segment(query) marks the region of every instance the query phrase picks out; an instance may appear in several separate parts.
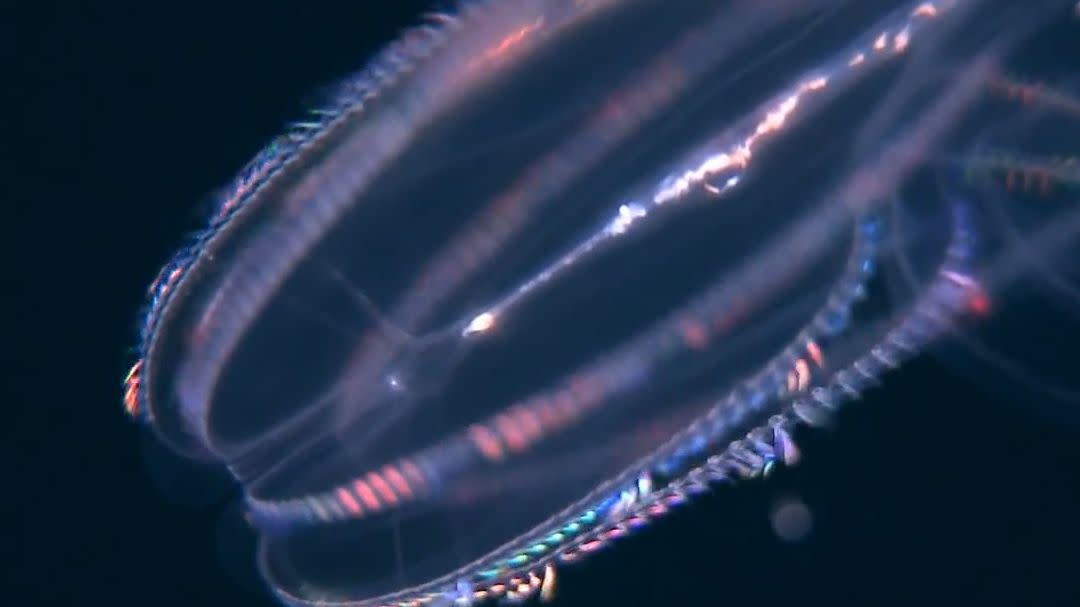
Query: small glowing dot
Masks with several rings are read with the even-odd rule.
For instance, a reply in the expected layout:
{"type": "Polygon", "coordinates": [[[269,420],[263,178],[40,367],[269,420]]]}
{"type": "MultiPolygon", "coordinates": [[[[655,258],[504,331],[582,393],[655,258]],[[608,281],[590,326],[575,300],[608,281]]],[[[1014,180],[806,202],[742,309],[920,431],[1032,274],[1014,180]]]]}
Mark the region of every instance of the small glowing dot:
{"type": "Polygon", "coordinates": [[[647,474],[643,474],[638,478],[637,485],[637,490],[639,495],[642,498],[648,497],[652,492],[653,486],[651,476],[647,474]]]}
{"type": "Polygon", "coordinates": [[[496,318],[494,314],[490,312],[484,312],[475,317],[467,326],[463,333],[465,335],[469,335],[477,333],[481,333],[489,330],[494,326],[496,318]]]}
{"type": "Polygon", "coordinates": [[[610,224],[609,231],[614,234],[620,234],[625,232],[634,221],[646,215],[646,209],[639,204],[635,203],[625,204],[620,206],[617,217],[610,224]]]}

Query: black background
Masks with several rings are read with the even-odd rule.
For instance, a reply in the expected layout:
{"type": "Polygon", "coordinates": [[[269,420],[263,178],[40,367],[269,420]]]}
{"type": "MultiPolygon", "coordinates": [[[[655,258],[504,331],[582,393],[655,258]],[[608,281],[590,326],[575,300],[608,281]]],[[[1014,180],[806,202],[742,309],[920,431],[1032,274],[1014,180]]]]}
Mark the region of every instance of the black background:
{"type": "MultiPolygon", "coordinates": [[[[213,192],[314,99],[319,87],[349,73],[430,5],[426,2],[386,0],[341,6],[303,2],[198,7],[185,3],[75,3],[38,6],[32,20],[11,21],[16,64],[9,80],[8,146],[18,159],[5,167],[17,189],[4,201],[12,311],[6,315],[8,385],[16,394],[7,404],[8,478],[0,491],[14,511],[6,520],[3,602],[11,604],[271,605],[243,564],[251,555],[230,511],[231,493],[196,507],[168,498],[156,487],[143,432],[121,414],[120,395],[144,290],[185,230],[197,228],[210,207],[213,192]]],[[[806,462],[767,481],[723,489],[583,565],[560,570],[558,605],[762,604],[929,604],[1080,605],[1080,453],[1076,415],[1027,391],[965,371],[937,355],[912,363],[841,416],[832,430],[802,434],[806,462]],[[769,513],[778,499],[805,500],[815,520],[812,534],[802,543],[782,543],[770,529],[769,513]]],[[[1078,334],[1047,331],[1031,308],[1018,307],[1013,329],[1049,340],[1067,357],[1078,334]]]]}

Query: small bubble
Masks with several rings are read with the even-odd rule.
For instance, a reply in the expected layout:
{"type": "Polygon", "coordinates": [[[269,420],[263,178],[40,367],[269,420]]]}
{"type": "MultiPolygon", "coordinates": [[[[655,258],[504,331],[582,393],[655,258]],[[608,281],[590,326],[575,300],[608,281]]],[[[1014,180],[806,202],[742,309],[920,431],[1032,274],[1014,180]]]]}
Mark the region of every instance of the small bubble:
{"type": "Polygon", "coordinates": [[[775,533],[781,540],[791,543],[802,541],[809,535],[812,529],[812,515],[807,505],[801,500],[797,498],[784,498],[776,502],[770,515],[771,524],[775,533]]]}

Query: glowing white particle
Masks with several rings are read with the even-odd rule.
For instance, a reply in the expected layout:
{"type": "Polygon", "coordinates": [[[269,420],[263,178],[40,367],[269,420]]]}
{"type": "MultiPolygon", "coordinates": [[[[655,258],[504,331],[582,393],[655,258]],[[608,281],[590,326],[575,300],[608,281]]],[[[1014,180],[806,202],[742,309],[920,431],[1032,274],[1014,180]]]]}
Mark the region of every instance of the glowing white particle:
{"type": "Polygon", "coordinates": [[[473,318],[463,331],[463,335],[466,336],[487,331],[494,326],[496,318],[493,312],[484,312],[473,318]]]}
{"type": "Polygon", "coordinates": [[[625,232],[634,221],[646,215],[647,211],[644,207],[636,203],[628,203],[620,206],[617,217],[609,224],[608,231],[612,234],[621,234],[625,232]]]}
{"type": "Polygon", "coordinates": [[[652,493],[653,486],[651,476],[647,474],[642,474],[637,481],[637,491],[639,495],[639,499],[643,499],[652,493]]]}

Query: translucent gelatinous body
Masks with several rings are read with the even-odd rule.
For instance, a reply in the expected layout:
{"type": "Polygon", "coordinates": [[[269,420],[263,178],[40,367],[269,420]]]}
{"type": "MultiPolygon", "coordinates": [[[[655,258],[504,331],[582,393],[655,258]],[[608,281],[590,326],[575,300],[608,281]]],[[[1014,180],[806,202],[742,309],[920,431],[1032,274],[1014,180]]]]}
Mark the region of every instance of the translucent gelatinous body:
{"type": "MultiPolygon", "coordinates": [[[[990,129],[1010,119],[1013,102],[986,93],[1001,84],[1000,70],[1045,24],[1068,14],[1070,2],[963,0],[927,2],[711,2],[659,0],[510,0],[471,4],[410,33],[343,88],[339,99],[277,141],[242,174],[205,231],[154,283],[138,361],[128,378],[125,406],[180,452],[221,462],[244,486],[251,520],[261,533],[261,569],[279,598],[290,604],[422,605],[551,594],[555,565],[579,559],[726,478],[754,477],[798,456],[790,431],[799,422],[815,423],[973,314],[985,313],[989,296],[1018,272],[1008,243],[981,247],[983,210],[959,177],[994,163],[963,155],[990,129]],[[883,267],[905,280],[885,282],[883,267]]],[[[1078,232],[1076,210],[1061,204],[1023,227],[1046,238],[1038,260],[1060,260],[1078,232]]],[[[1065,163],[1053,176],[1075,186],[1075,172],[1065,163]]]]}

